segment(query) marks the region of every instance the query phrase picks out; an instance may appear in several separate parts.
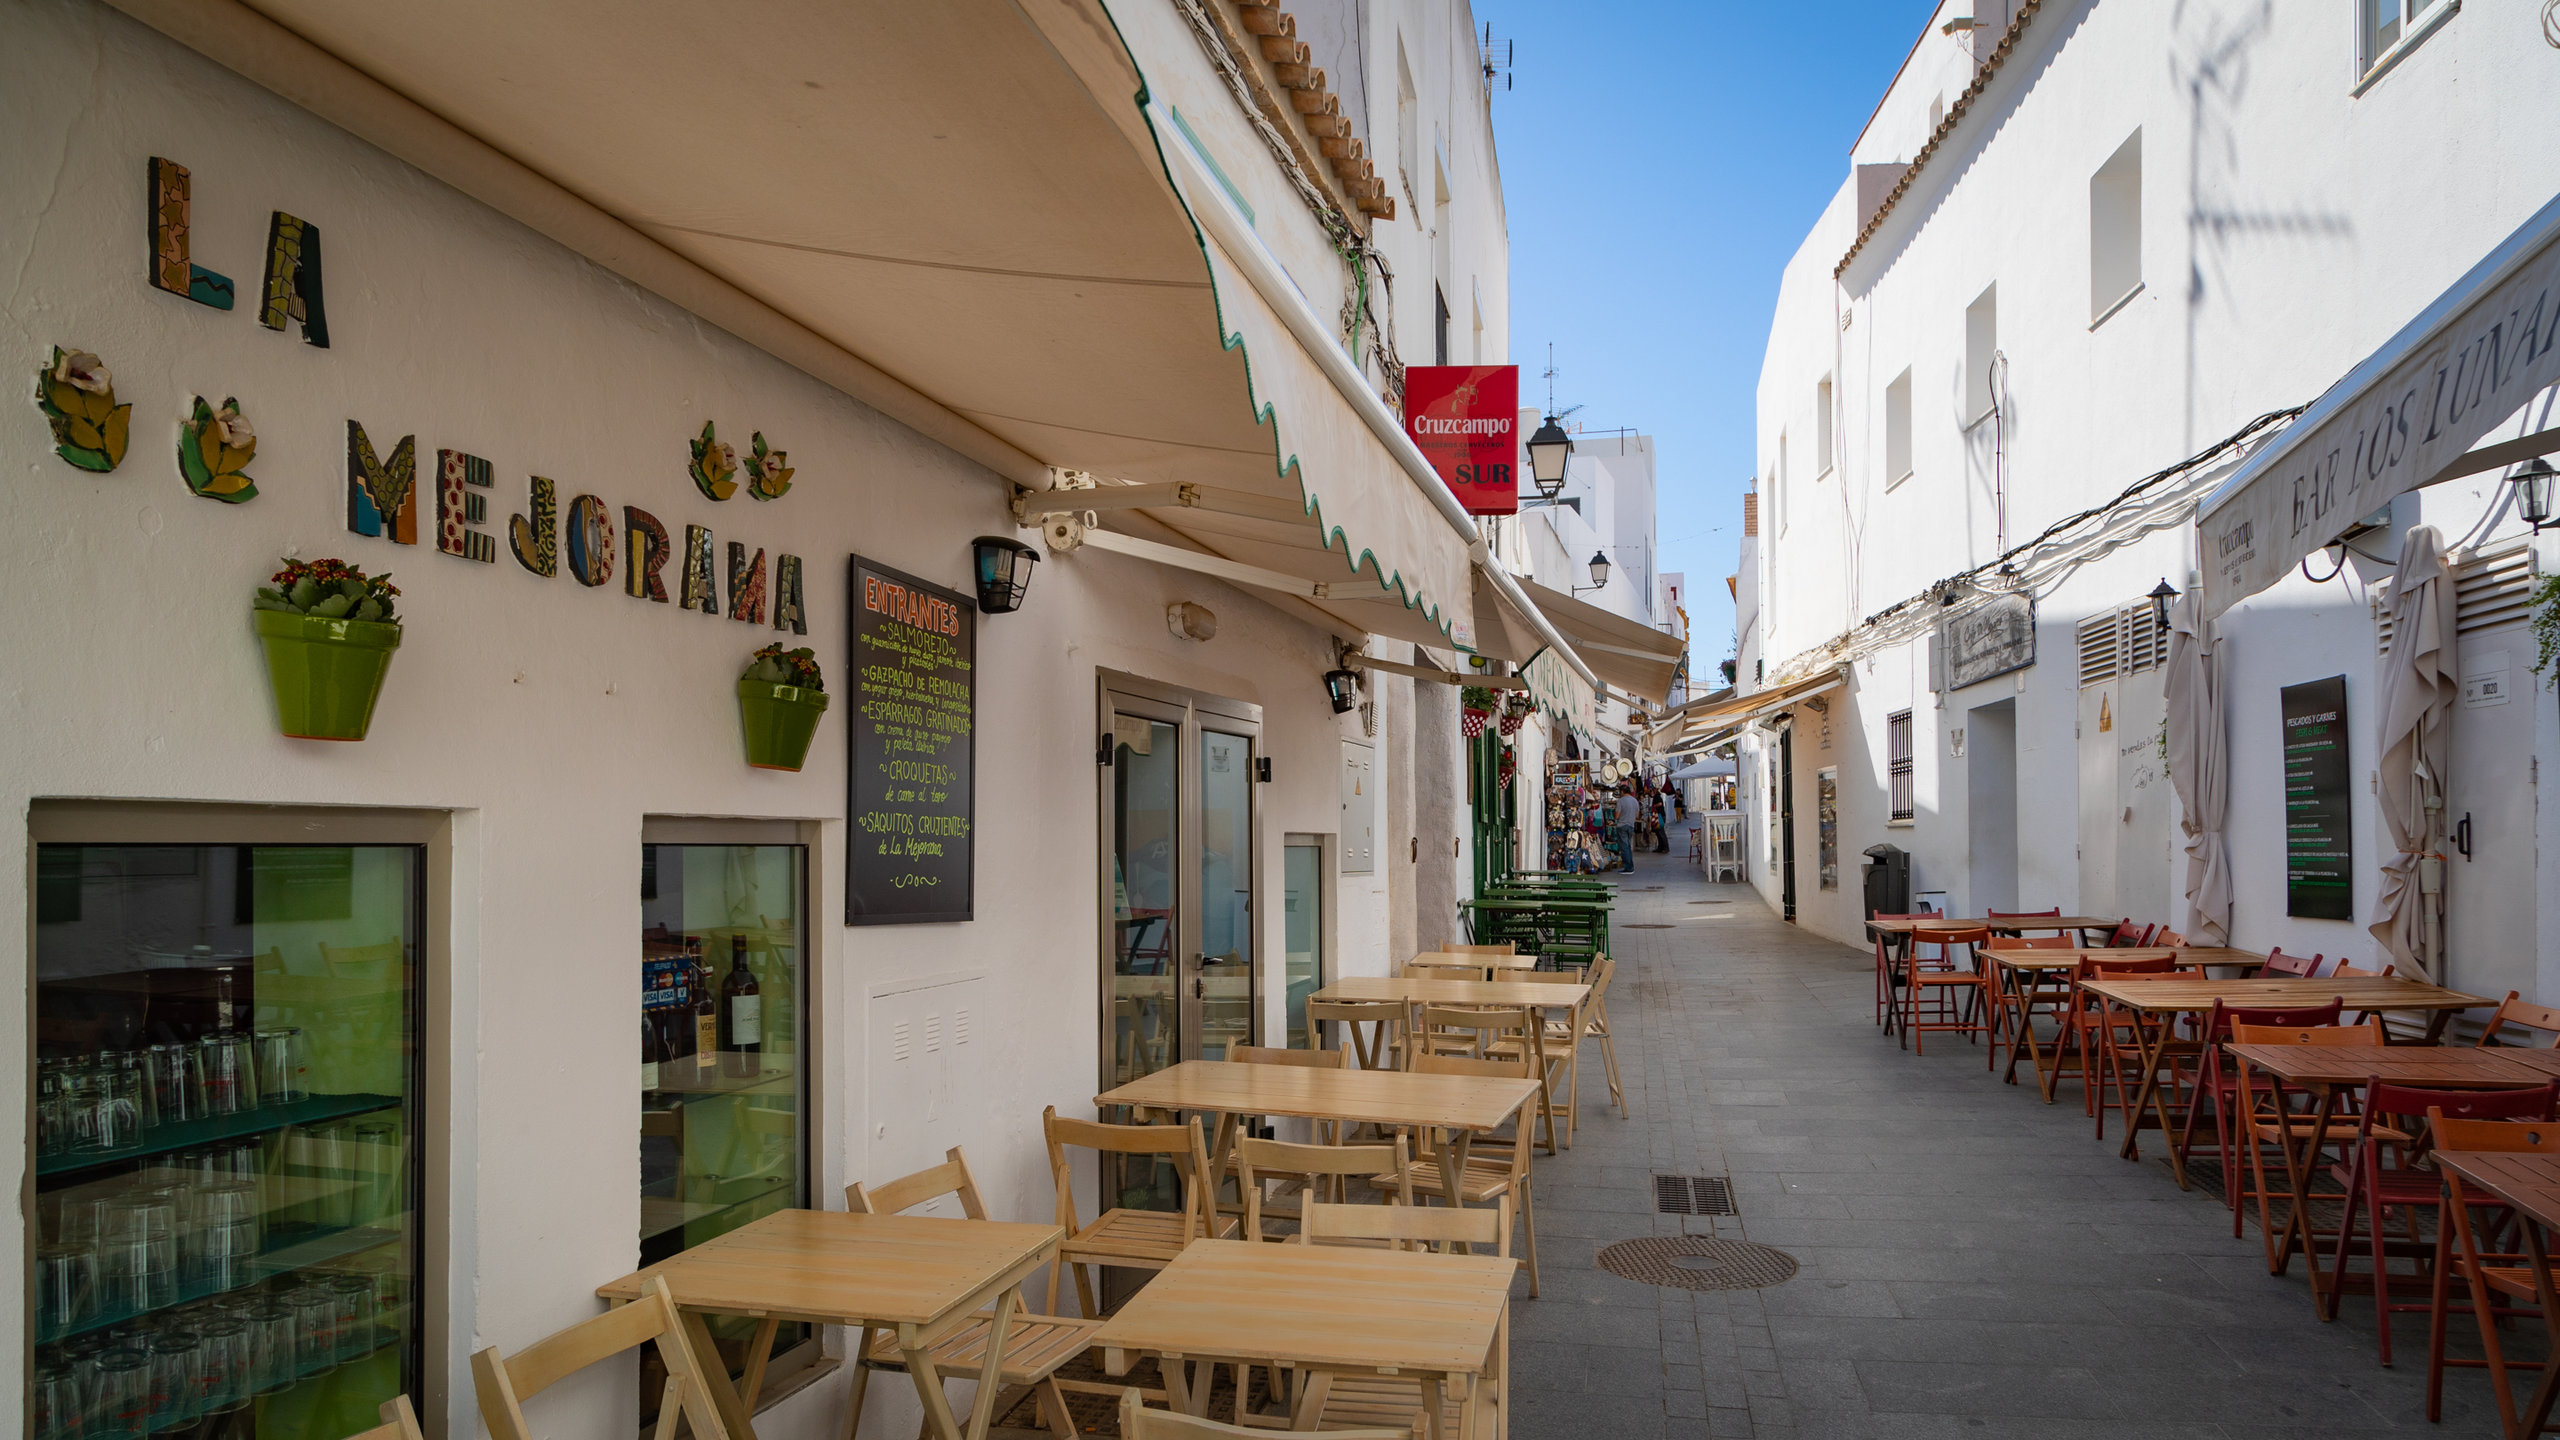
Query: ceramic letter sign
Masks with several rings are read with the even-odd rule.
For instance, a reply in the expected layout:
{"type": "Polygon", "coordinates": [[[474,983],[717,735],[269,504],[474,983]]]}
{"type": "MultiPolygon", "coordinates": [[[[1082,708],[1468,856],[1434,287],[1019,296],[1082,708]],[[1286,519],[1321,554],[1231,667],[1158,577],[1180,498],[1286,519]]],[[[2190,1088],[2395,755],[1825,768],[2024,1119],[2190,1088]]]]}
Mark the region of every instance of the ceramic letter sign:
{"type": "Polygon", "coordinates": [[[150,282],[156,287],[223,311],[234,307],[234,286],[229,278],[190,262],[191,183],[187,167],[157,156],[149,160],[149,196],[152,221],[150,282]]]}
{"type": "Polygon", "coordinates": [[[361,423],[351,419],[347,423],[348,528],[355,533],[370,536],[388,535],[399,544],[416,544],[415,439],[412,434],[399,439],[387,464],[379,459],[361,423]]]}
{"type": "Polygon", "coordinates": [[[716,616],[720,613],[714,570],[714,533],[705,527],[687,525],[686,542],[680,601],[681,607],[716,616]]]}
{"type": "Polygon", "coordinates": [[[566,534],[570,572],[583,586],[598,587],[610,580],[615,563],[615,533],[606,504],[599,498],[588,493],[573,498],[568,511],[566,534]]]}
{"type": "Polygon", "coordinates": [[[669,533],[661,522],[644,510],[626,504],[624,511],[628,560],[626,568],[626,590],[630,596],[665,603],[669,598],[660,572],[671,557],[669,533]]]}
{"type": "Polygon", "coordinates": [[[260,323],[268,329],[282,331],[289,319],[300,321],[305,342],[318,348],[328,348],[329,342],[322,288],[321,239],[319,228],[282,211],[274,211],[271,222],[260,323]]]}
{"type": "Polygon", "coordinates": [[[746,547],[738,542],[728,542],[728,570],[729,618],[746,623],[761,625],[764,620],[766,587],[765,552],[760,548],[754,552],[752,562],[748,560],[746,547]]]}
{"type": "Polygon", "coordinates": [[[490,461],[446,448],[438,451],[438,547],[441,552],[484,563],[495,563],[495,538],[474,528],[486,523],[486,496],[481,493],[494,485],[490,461]]]}
{"type": "Polygon", "coordinates": [[[510,548],[520,564],[533,574],[547,578],[557,574],[557,516],[556,483],[546,477],[534,476],[530,478],[529,503],[531,518],[520,515],[510,518],[510,548]]]}
{"type": "Polygon", "coordinates": [[[785,553],[775,557],[773,587],[773,629],[789,631],[795,635],[805,635],[807,631],[802,594],[802,557],[785,553]]]}

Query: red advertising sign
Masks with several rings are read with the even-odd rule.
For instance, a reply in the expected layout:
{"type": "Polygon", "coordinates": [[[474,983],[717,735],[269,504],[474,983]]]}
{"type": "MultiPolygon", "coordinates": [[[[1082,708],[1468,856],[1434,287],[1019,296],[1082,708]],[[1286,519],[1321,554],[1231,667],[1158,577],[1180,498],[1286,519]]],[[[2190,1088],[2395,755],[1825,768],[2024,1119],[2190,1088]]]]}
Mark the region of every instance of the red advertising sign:
{"type": "Polygon", "coordinates": [[[1409,366],[1405,373],[1405,425],[1409,436],[1471,514],[1514,514],[1518,508],[1518,368],[1514,366],[1409,366]]]}

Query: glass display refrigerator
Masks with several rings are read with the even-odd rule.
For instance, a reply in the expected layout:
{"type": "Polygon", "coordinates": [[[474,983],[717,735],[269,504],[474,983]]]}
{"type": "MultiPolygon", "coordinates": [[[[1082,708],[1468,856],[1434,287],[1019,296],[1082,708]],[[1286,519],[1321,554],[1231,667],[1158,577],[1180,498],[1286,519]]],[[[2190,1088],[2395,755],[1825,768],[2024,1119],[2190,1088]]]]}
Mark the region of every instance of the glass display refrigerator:
{"type": "MultiPolygon", "coordinates": [[[[641,1215],[638,1262],[653,1264],[782,1209],[808,1207],[805,1005],[805,848],[796,844],[643,844],[639,949],[641,1215]]],[[[742,1371],[756,1321],[712,1318],[709,1328],[732,1374],[742,1371]]],[[[642,1404],[653,1412],[664,1380],[652,1350],[643,1358],[642,1404]]],[[[788,1325],[774,1339],[777,1367],[812,1336],[806,1326],[788,1325]]]]}
{"type": "Polygon", "coordinates": [[[417,1389],[420,1355],[417,1107],[423,851],[410,845],[259,845],[40,844],[37,855],[31,1116],[36,1145],[33,1220],[27,1230],[30,1433],[44,1440],[331,1440],[375,1423],[382,1401],[417,1389]]]}

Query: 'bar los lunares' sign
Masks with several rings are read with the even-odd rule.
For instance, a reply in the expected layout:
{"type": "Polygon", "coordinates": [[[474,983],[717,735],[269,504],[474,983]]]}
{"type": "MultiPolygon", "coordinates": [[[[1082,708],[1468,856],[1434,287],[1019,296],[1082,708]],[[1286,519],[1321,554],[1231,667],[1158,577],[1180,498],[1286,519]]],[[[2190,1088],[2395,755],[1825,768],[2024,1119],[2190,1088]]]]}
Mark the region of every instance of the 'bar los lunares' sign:
{"type": "Polygon", "coordinates": [[[1405,426],[1409,436],[1471,514],[1514,514],[1518,508],[1518,368],[1514,366],[1410,366],[1405,373],[1405,426]]]}

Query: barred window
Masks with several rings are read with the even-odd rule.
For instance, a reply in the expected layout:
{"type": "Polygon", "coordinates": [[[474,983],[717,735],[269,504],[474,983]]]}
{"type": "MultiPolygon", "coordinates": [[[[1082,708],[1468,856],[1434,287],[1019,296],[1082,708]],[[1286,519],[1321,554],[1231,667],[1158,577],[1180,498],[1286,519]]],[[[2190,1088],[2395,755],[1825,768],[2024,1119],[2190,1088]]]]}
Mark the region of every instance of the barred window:
{"type": "Polygon", "coordinates": [[[1915,815],[1913,767],[1913,714],[1909,709],[1888,715],[1887,729],[1890,817],[1892,821],[1911,821],[1915,815]]]}

